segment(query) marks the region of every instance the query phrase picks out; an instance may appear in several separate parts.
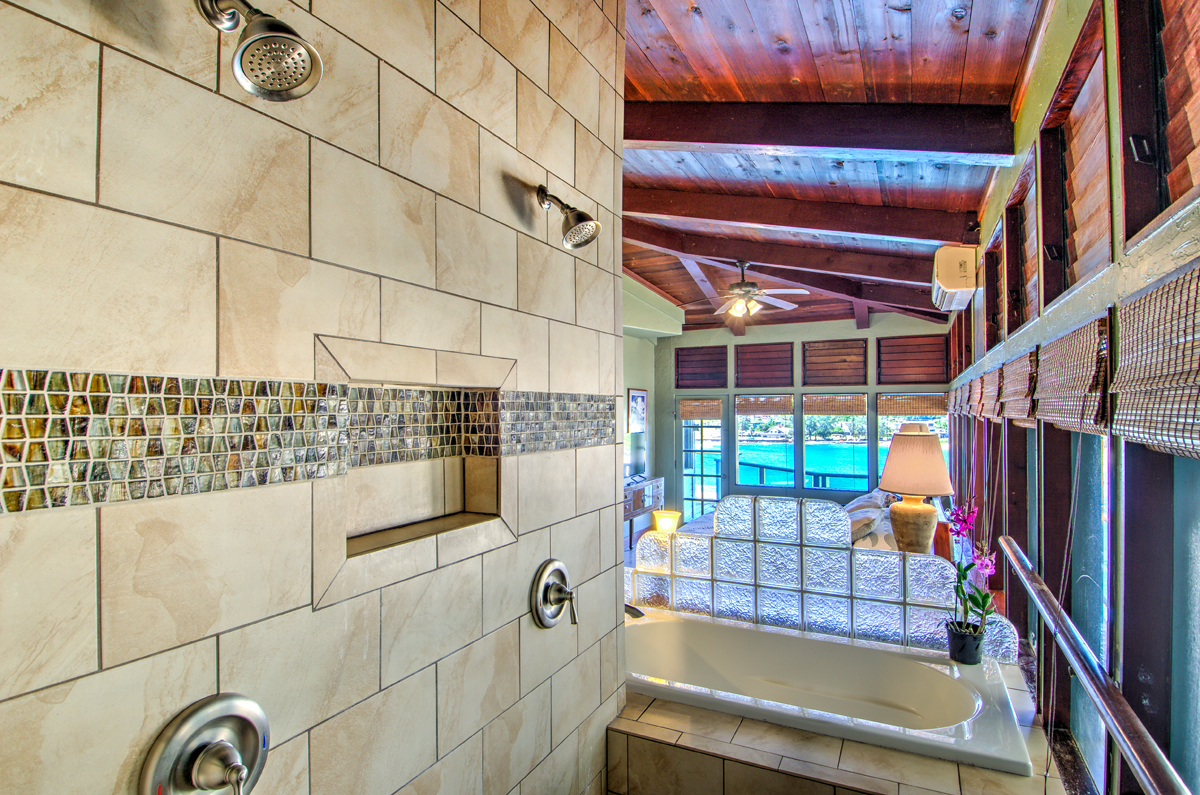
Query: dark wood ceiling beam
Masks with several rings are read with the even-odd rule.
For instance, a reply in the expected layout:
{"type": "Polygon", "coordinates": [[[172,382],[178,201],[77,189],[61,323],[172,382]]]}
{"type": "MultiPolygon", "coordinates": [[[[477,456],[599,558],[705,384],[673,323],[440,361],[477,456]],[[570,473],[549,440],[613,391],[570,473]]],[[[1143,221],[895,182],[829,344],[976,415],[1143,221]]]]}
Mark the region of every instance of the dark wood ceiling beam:
{"type": "Polygon", "coordinates": [[[626,187],[623,192],[623,210],[626,216],[666,220],[684,218],[759,228],[770,227],[824,231],[892,238],[976,245],[980,239],[980,225],[976,213],[841,203],[634,188],[626,187]]]}
{"type": "Polygon", "coordinates": [[[624,148],[637,149],[804,156],[852,160],[917,160],[959,164],[1008,167],[1014,163],[1014,127],[1007,105],[848,103],[724,102],[625,102],[624,148]]]}
{"type": "MultiPolygon", "coordinates": [[[[937,312],[932,302],[931,290],[892,284],[871,284],[835,276],[789,271],[770,266],[756,264],[747,269],[747,276],[758,274],[779,281],[848,300],[856,299],[870,306],[888,305],[923,311],[937,312]]],[[[724,265],[728,269],[737,270],[732,266],[724,265]]]]}
{"type": "Polygon", "coordinates": [[[624,239],[637,245],[700,261],[731,260],[743,259],[751,262],[769,264],[782,269],[855,277],[878,281],[929,286],[932,279],[932,260],[852,252],[686,234],[655,227],[631,217],[623,217],[622,229],[624,239]]]}
{"type": "Polygon", "coordinates": [[[870,328],[869,309],[868,305],[861,301],[853,301],[856,325],[856,329],[862,330],[870,328]]]}

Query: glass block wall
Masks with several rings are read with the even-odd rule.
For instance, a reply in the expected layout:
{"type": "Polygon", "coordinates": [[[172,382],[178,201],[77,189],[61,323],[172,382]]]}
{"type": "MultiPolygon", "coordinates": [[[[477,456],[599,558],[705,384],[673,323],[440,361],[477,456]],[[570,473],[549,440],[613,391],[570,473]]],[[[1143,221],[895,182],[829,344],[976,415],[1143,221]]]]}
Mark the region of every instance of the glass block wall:
{"type": "MultiPolygon", "coordinates": [[[[939,556],[853,548],[849,516],[840,504],[822,500],[767,497],[726,496],[716,508],[713,536],[654,531],[644,534],[637,544],[635,568],[626,573],[626,598],[635,605],[936,650],[948,648],[944,624],[953,610],[955,568],[939,556]]],[[[991,617],[985,638],[985,653],[1009,664],[1017,661],[1018,638],[1014,626],[1000,615],[991,617]]]]}

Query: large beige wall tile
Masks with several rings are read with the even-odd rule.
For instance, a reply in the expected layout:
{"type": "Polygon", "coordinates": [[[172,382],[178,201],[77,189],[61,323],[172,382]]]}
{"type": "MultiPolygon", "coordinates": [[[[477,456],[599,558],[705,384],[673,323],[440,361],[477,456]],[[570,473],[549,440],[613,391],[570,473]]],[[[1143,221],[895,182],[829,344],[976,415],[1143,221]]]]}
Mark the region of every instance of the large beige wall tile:
{"type": "Polygon", "coordinates": [[[437,203],[437,289],[507,307],[516,307],[516,232],[489,218],[448,200],[440,199],[437,203]]]}
{"type": "Polygon", "coordinates": [[[514,359],[482,356],[452,352],[438,351],[436,355],[437,361],[437,385],[465,387],[501,387],[516,365],[514,359]]]}
{"type": "Polygon", "coordinates": [[[574,487],[576,466],[574,450],[556,451],[526,454],[518,456],[519,482],[530,485],[520,490],[519,499],[520,533],[529,532],[576,516],[574,487]]]}
{"type": "Polygon", "coordinates": [[[600,571],[598,512],[591,512],[551,526],[551,556],[562,561],[566,564],[573,585],[578,585],[596,576],[600,571]]]}
{"type": "Polygon", "coordinates": [[[397,795],[484,795],[483,764],[483,735],[478,733],[428,769],[400,791],[397,795]]]}
{"type": "Polygon", "coordinates": [[[7,67],[0,75],[0,179],[10,182],[89,201],[94,201],[98,126],[99,47],[96,43],[9,5],[0,6],[0,29],[4,29],[7,67]]]}
{"type": "Polygon", "coordinates": [[[476,32],[480,32],[480,0],[444,0],[443,4],[476,32]]]}
{"type": "Polygon", "coordinates": [[[544,316],[567,323],[574,323],[576,314],[575,262],[570,255],[534,238],[520,234],[517,245],[518,259],[518,307],[521,311],[544,316]]]}
{"type": "Polygon", "coordinates": [[[538,795],[575,795],[582,790],[577,781],[577,755],[578,751],[576,739],[573,735],[557,746],[527,777],[522,783],[522,791],[538,793],[538,795]]]}
{"type": "MultiPolygon", "coordinates": [[[[184,3],[126,3],[76,2],[72,0],[21,0],[17,4],[117,49],[123,50],[210,88],[216,88],[217,64],[217,32],[191,5],[184,3]]],[[[225,63],[226,77],[232,78],[225,63]]]]}
{"type": "Polygon", "coordinates": [[[5,790],[29,795],[61,795],[65,793],[134,793],[146,750],[163,726],[186,706],[217,691],[216,643],[211,639],[0,703],[0,721],[5,740],[0,746],[0,763],[5,771],[5,790]]]}
{"type": "Polygon", "coordinates": [[[531,692],[573,659],[578,651],[578,626],[562,620],[552,629],[541,629],[528,613],[519,618],[521,667],[521,694],[525,695],[531,692]]]}
{"type": "Polygon", "coordinates": [[[482,610],[483,632],[489,632],[529,612],[529,595],[530,585],[540,564],[550,557],[550,528],[519,536],[518,542],[484,554],[482,560],[483,605],[482,610]]]}
{"type": "Polygon", "coordinates": [[[556,673],[552,678],[552,743],[556,745],[563,741],[572,732],[600,705],[600,650],[598,645],[593,645],[556,673]]]}
{"type": "Polygon", "coordinates": [[[97,670],[96,545],[95,512],[89,509],[58,512],[24,513],[0,517],[0,700],[97,670]]]}
{"type": "Polygon", "coordinates": [[[348,792],[357,795],[389,795],[410,781],[436,760],[435,738],[432,731],[436,718],[436,682],[433,668],[429,668],[386,689],[312,730],[310,737],[311,795],[341,795],[348,792]]]}
{"type": "Polygon", "coordinates": [[[382,341],[418,347],[480,354],[480,304],[472,300],[384,279],[382,283],[382,341]]]}
{"type": "Polygon", "coordinates": [[[612,154],[592,132],[584,128],[582,124],[577,124],[575,150],[575,186],[598,202],[603,207],[613,209],[614,205],[613,193],[614,189],[614,164],[612,154]]]}
{"type": "Polygon", "coordinates": [[[123,372],[213,373],[216,360],[216,248],[213,238],[171,226],[31,192],[0,186],[0,281],[4,286],[4,309],[0,317],[0,358],[9,366],[53,366],[123,372]],[[71,279],[62,278],[69,265],[71,279]]]}
{"type": "Polygon", "coordinates": [[[481,637],[481,614],[475,607],[482,600],[482,566],[479,558],[473,558],[383,589],[381,622],[382,680],[385,686],[401,679],[481,637]]]}
{"type": "MultiPolygon", "coordinates": [[[[596,241],[597,249],[597,265],[608,272],[617,273],[621,258],[616,253],[620,239],[613,214],[606,209],[600,208],[598,220],[602,223],[602,231],[596,241]]],[[[615,324],[618,328],[621,325],[619,321],[615,324]]]]}
{"type": "Polygon", "coordinates": [[[575,122],[569,112],[551,98],[544,90],[523,75],[518,75],[518,116],[517,143],[518,149],[561,178],[570,182],[574,182],[575,158],[575,122]]]}
{"type": "Polygon", "coordinates": [[[230,376],[313,378],[314,369],[314,333],[370,340],[378,338],[380,281],[377,277],[230,240],[220,240],[220,374],[230,376]]]}
{"type": "Polygon", "coordinates": [[[605,698],[615,694],[620,684],[624,682],[625,670],[625,662],[620,653],[624,647],[619,648],[619,637],[624,627],[618,624],[618,628],[611,631],[603,637],[600,643],[601,655],[601,696],[605,698]]]}
{"type": "Polygon", "coordinates": [[[550,32],[549,75],[548,93],[590,131],[598,131],[599,117],[599,93],[602,82],[597,72],[563,34],[552,28],[550,32]]]}
{"type": "Polygon", "coordinates": [[[622,562],[623,529],[624,525],[623,516],[618,515],[616,506],[610,506],[600,510],[601,569],[605,570],[622,562]]]}
{"type": "MultiPolygon", "coordinates": [[[[578,756],[577,761],[577,781],[582,782],[593,782],[590,786],[595,786],[606,766],[607,749],[606,734],[607,725],[620,713],[619,697],[615,694],[606,700],[581,723],[577,731],[578,756]]],[[[602,793],[607,791],[607,787],[601,786],[598,791],[602,793]]]]}
{"type": "Polygon", "coordinates": [[[520,656],[517,625],[512,623],[488,635],[437,663],[437,747],[443,756],[516,702],[519,694],[520,656]]]}
{"type": "Polygon", "coordinates": [[[256,795],[300,795],[309,791],[309,751],[308,737],[303,735],[269,751],[269,761],[254,788],[256,795]]]}
{"type": "Polygon", "coordinates": [[[479,128],[477,123],[425,88],[389,66],[381,67],[381,79],[379,100],[380,112],[381,163],[384,167],[472,208],[479,207],[479,128]]]}
{"type": "Polygon", "coordinates": [[[436,352],[427,349],[358,340],[321,336],[318,341],[337,365],[344,378],[355,381],[372,383],[429,385],[433,383],[436,376],[436,352]]]}
{"type": "Polygon", "coordinates": [[[616,377],[616,365],[618,358],[623,355],[620,337],[616,337],[602,332],[599,336],[598,353],[598,394],[605,395],[615,395],[623,390],[623,384],[618,384],[616,377]]]}
{"type": "Polygon", "coordinates": [[[548,323],[546,319],[499,307],[484,305],[482,309],[482,354],[517,359],[517,389],[525,391],[548,391],[548,323]]]}
{"type": "Polygon", "coordinates": [[[634,736],[628,736],[628,795],[722,795],[723,759],[634,736]]]}
{"type": "Polygon", "coordinates": [[[314,257],[411,283],[432,287],[434,283],[434,194],[387,171],[315,140],[312,155],[312,248],[314,257]]]}
{"type": "Polygon", "coordinates": [[[437,17],[437,94],[492,132],[510,143],[516,143],[516,69],[482,38],[450,11],[439,6],[437,17]]]}
{"type": "Polygon", "coordinates": [[[484,214],[537,238],[545,239],[547,223],[561,223],[558,211],[547,212],[536,201],[537,187],[546,182],[546,169],[486,130],[480,132],[480,209],[484,214]]]}
{"type": "Polygon", "coordinates": [[[104,664],[108,667],[296,608],[311,601],[311,489],[308,482],[271,487],[191,496],[172,500],[129,503],[105,507],[100,510],[101,646],[104,664]]]}
{"type": "Polygon", "coordinates": [[[513,546],[517,539],[515,530],[511,528],[500,518],[494,518],[474,525],[437,534],[437,552],[439,565],[443,566],[472,557],[506,546],[513,546]]]}
{"type": "Polygon", "coordinates": [[[577,511],[594,511],[613,504],[613,484],[617,481],[616,464],[613,447],[608,445],[580,448],[576,449],[577,461],[576,475],[577,479],[576,493],[577,511]]]}
{"type": "Polygon", "coordinates": [[[487,41],[520,71],[544,90],[548,81],[548,44],[549,22],[529,0],[482,0],[482,8],[480,32],[487,41]]]}
{"type": "Polygon", "coordinates": [[[220,82],[222,94],[374,162],[379,160],[378,58],[321,20],[283,0],[262,0],[257,4],[260,9],[279,18],[296,29],[320,54],[324,67],[319,88],[296,100],[281,102],[259,99],[245,91],[230,74],[228,64],[236,48],[241,29],[221,36],[221,64],[225,71],[220,82]]]}
{"type": "Polygon", "coordinates": [[[578,608],[579,616],[579,649],[586,649],[611,633],[617,619],[617,606],[623,603],[623,597],[618,597],[617,580],[607,569],[602,573],[590,579],[578,586],[580,595],[578,608]]]}
{"type": "Polygon", "coordinates": [[[105,205],[299,253],[308,251],[308,146],[306,136],[256,112],[116,52],[105,53],[102,75],[103,107],[101,137],[99,200],[105,205]]]}
{"type": "Polygon", "coordinates": [[[484,795],[505,795],[515,786],[549,753],[551,746],[551,685],[546,682],[516,703],[486,727],[482,733],[484,758],[486,762],[484,773],[484,795]]]}
{"type": "Polygon", "coordinates": [[[599,335],[594,330],[552,322],[550,324],[550,352],[549,357],[550,391],[595,394],[599,387],[599,335]]]}
{"type": "Polygon", "coordinates": [[[601,85],[599,103],[597,136],[602,144],[609,149],[615,151],[616,147],[615,140],[615,123],[616,117],[615,104],[621,100],[616,91],[607,85],[601,85]]]}
{"type": "Polygon", "coordinates": [[[220,635],[220,679],[222,690],[242,693],[259,702],[271,720],[273,744],[278,745],[376,692],[379,686],[379,598],[376,592],[316,611],[304,608],[220,635]]]}
{"type": "Polygon", "coordinates": [[[576,0],[534,0],[535,3],[561,33],[569,40],[574,41],[577,37],[582,4],[576,0]]]}
{"type": "Polygon", "coordinates": [[[611,334],[613,330],[614,316],[614,276],[608,271],[577,259],[575,265],[575,282],[576,324],[611,334]]]}
{"type": "Polygon", "coordinates": [[[752,793],[764,795],[834,795],[834,787],[828,784],[798,777],[730,760],[725,760],[725,786],[730,793],[752,793]]]}
{"type": "Polygon", "coordinates": [[[603,79],[602,89],[607,89],[616,83],[618,78],[615,72],[616,60],[615,48],[619,38],[615,28],[606,17],[599,5],[594,4],[582,4],[580,12],[579,34],[574,43],[603,79]]]}
{"type": "Polygon", "coordinates": [[[444,463],[441,458],[384,465],[352,468],[346,475],[348,516],[349,528],[346,536],[354,536],[395,527],[443,515],[445,511],[445,490],[444,463]]]}
{"type": "Polygon", "coordinates": [[[434,59],[434,12],[435,0],[312,0],[312,12],[345,33],[390,64],[424,85],[433,88],[435,72],[434,59]]]}

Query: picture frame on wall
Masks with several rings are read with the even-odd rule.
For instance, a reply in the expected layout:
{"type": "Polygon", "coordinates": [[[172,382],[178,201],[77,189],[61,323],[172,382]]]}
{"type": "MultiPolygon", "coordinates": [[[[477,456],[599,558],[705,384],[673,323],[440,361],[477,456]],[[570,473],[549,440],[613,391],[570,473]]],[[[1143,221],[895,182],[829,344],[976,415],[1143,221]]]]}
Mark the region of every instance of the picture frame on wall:
{"type": "Polygon", "coordinates": [[[642,433],[647,430],[648,390],[631,388],[627,390],[628,400],[627,433],[642,433]]]}

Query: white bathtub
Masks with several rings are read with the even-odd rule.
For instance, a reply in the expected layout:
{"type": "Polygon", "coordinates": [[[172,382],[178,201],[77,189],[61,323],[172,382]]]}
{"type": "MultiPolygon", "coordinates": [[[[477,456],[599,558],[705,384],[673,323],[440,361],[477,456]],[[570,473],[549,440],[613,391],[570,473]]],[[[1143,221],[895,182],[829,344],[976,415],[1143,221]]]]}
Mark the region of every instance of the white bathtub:
{"type": "Polygon", "coordinates": [[[941,655],[860,641],[844,641],[826,636],[646,609],[646,618],[626,621],[627,687],[634,692],[815,732],[1022,775],[1032,776],[1032,765],[997,663],[989,659],[979,666],[960,666],[941,655]]]}

